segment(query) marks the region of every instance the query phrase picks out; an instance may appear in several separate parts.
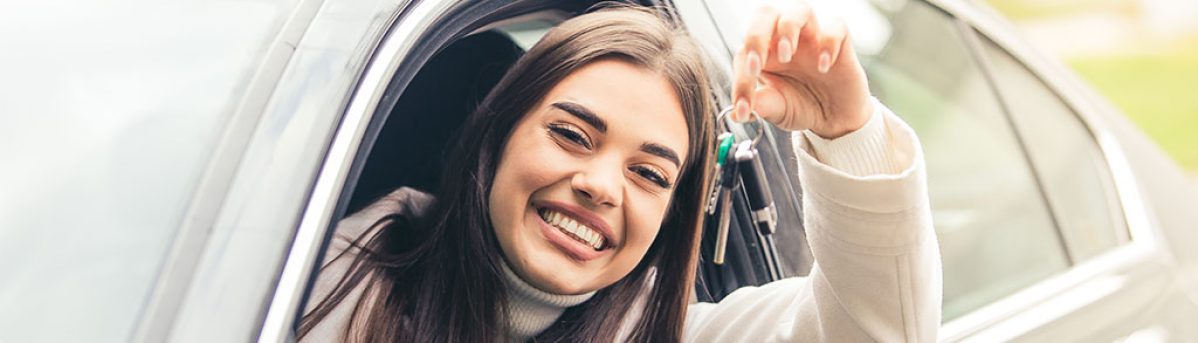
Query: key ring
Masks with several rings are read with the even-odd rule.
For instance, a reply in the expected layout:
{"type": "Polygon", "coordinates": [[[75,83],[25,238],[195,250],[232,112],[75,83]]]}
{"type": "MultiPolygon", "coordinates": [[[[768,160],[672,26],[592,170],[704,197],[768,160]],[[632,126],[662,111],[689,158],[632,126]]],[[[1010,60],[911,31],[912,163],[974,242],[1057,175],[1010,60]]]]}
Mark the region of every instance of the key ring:
{"type": "MultiPolygon", "coordinates": [[[[756,118],[757,126],[757,135],[751,138],[751,146],[756,147],[761,138],[765,135],[765,126],[766,124],[761,116],[755,111],[750,111],[750,118],[756,118]]],[[[728,106],[717,115],[716,122],[720,123],[734,110],[734,106],[728,106]]]]}

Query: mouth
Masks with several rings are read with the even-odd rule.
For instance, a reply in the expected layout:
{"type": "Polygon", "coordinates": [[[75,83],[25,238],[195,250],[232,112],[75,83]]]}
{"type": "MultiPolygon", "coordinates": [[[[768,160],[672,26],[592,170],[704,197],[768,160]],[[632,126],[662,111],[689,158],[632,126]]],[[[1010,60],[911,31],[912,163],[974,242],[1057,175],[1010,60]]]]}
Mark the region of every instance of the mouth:
{"type": "Polygon", "coordinates": [[[564,254],[578,262],[590,261],[612,253],[622,245],[605,220],[584,208],[565,203],[553,201],[533,201],[530,206],[538,220],[542,237],[564,254]]]}
{"type": "Polygon", "coordinates": [[[600,232],[585,224],[586,222],[573,217],[563,212],[548,208],[540,208],[536,210],[543,221],[579,243],[587,245],[595,251],[601,251],[610,246],[607,237],[600,232]]]}

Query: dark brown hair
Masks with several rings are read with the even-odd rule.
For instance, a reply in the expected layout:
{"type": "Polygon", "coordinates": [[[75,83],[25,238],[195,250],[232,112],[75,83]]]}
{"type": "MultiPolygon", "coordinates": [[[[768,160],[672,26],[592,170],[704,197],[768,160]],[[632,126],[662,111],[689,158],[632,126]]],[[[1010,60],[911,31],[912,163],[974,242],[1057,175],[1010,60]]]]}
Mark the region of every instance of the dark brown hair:
{"type": "Polygon", "coordinates": [[[642,262],[620,281],[597,292],[590,300],[566,310],[558,321],[534,339],[539,341],[608,342],[615,340],[639,294],[647,292],[647,300],[629,338],[633,341],[679,342],[695,273],[706,186],[709,181],[714,124],[713,99],[700,48],[675,22],[653,9],[620,6],[606,8],[567,20],[550,31],[515,64],[467,120],[453,147],[460,147],[448,157],[436,202],[427,214],[419,218],[389,216],[375,223],[380,229],[361,244],[361,251],[331,294],[301,320],[300,335],[306,334],[363,281],[367,288],[356,305],[346,333],[347,341],[416,341],[491,342],[502,339],[506,331],[504,315],[507,303],[502,265],[503,257],[490,222],[488,196],[503,148],[518,121],[567,75],[591,62],[618,58],[666,77],[681,100],[691,144],[664,222],[642,262]]]}

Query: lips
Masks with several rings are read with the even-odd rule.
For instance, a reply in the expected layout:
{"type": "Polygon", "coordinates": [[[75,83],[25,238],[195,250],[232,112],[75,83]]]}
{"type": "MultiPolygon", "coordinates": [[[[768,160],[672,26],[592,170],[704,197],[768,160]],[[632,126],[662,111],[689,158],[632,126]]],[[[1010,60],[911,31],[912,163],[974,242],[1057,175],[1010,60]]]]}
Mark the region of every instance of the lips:
{"type": "Polygon", "coordinates": [[[602,219],[586,210],[575,206],[556,202],[537,202],[532,205],[537,213],[544,237],[568,255],[577,260],[584,261],[596,258],[618,246],[618,241],[614,240],[610,229],[602,219]]]}
{"type": "Polygon", "coordinates": [[[550,209],[542,209],[537,212],[545,222],[557,228],[580,242],[592,247],[595,250],[602,250],[607,240],[601,233],[590,228],[584,224],[566,214],[550,209]]]}

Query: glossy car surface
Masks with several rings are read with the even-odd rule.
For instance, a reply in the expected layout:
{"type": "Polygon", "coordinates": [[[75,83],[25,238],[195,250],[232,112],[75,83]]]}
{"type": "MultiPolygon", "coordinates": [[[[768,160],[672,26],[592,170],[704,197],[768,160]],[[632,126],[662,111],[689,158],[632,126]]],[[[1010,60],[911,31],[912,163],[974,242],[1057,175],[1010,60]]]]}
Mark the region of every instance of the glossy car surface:
{"type": "MultiPolygon", "coordinates": [[[[28,2],[0,12],[0,120],[0,292],[0,342],[61,341],[288,341],[331,226],[360,200],[389,185],[372,183],[380,170],[424,168],[416,158],[384,161],[392,150],[387,124],[400,129],[412,116],[408,102],[439,95],[416,95],[424,76],[454,41],[496,33],[525,49],[550,26],[591,5],[588,1],[425,1],[275,0],[187,3],[127,0],[99,3],[28,2]]],[[[1198,191],[1163,153],[1119,113],[1056,62],[1036,54],[994,13],[966,1],[817,1],[819,8],[846,16],[876,96],[911,123],[924,142],[935,222],[945,263],[945,318],[941,340],[1106,341],[1128,338],[1167,341],[1195,340],[1198,314],[1198,191]]],[[[774,131],[763,148],[782,226],[774,236],[783,276],[805,275],[811,261],[804,252],[799,191],[787,135],[774,131]]],[[[731,53],[738,44],[746,3],[721,0],[644,1],[667,6],[704,45],[714,63],[719,84],[726,84],[731,53]]],[[[474,53],[484,58],[511,60],[513,50],[474,53]]]]}

